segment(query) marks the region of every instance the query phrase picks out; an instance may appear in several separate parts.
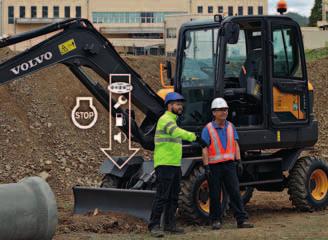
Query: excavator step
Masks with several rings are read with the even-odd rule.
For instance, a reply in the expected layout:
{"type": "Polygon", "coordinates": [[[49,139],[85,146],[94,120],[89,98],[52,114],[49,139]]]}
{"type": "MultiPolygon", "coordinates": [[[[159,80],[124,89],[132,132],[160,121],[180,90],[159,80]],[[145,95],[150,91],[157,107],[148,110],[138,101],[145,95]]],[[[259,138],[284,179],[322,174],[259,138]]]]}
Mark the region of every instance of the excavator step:
{"type": "Polygon", "coordinates": [[[151,213],[152,203],[155,197],[155,191],[145,190],[115,189],[117,188],[97,188],[76,186],[73,187],[74,201],[74,214],[85,214],[93,212],[97,209],[101,212],[113,212],[122,213],[134,216],[148,221],[151,213]]]}

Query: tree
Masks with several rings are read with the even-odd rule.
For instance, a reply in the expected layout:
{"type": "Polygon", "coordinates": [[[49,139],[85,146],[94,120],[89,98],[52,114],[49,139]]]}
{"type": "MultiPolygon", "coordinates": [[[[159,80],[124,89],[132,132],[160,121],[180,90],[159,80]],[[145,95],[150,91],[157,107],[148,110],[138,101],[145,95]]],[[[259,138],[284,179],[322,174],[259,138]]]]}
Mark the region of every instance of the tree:
{"type": "Polygon", "coordinates": [[[311,11],[311,15],[309,19],[309,26],[317,26],[317,21],[323,20],[322,19],[322,0],[315,0],[314,6],[313,7],[311,11]]]}

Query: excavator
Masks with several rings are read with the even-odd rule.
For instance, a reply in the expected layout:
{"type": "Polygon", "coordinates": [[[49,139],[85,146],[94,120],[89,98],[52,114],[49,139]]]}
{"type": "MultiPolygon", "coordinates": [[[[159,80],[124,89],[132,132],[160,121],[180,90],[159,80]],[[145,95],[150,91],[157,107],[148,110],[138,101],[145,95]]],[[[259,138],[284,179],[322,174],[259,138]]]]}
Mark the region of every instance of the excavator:
{"type": "MultiPolygon", "coordinates": [[[[179,124],[182,128],[198,133],[211,119],[210,103],[214,97],[224,97],[229,105],[229,120],[237,127],[244,171],[239,177],[242,196],[245,205],[251,198],[254,190],[276,192],[287,188],[290,199],[296,208],[304,211],[324,209],[328,203],[328,163],[318,157],[305,155],[306,151],[312,149],[318,139],[318,123],[313,112],[314,98],[313,87],[308,78],[301,30],[298,24],[287,16],[233,16],[224,18],[218,14],[212,19],[187,22],[180,27],[176,57],[174,78],[171,61],[161,66],[161,71],[163,89],[156,93],[142,79],[120,56],[109,41],[95,29],[87,19],[69,19],[28,32],[0,39],[1,48],[53,32],[51,37],[20,53],[0,65],[0,85],[58,63],[67,66],[76,77],[102,105],[106,109],[111,111],[113,117],[118,113],[124,118],[123,125],[119,127],[126,135],[130,131],[127,122],[131,121],[131,130],[132,140],[147,150],[153,150],[156,122],[165,111],[163,99],[168,92],[173,91],[181,93],[186,99],[184,114],[179,120],[179,124]],[[131,78],[131,98],[133,103],[146,117],[140,122],[121,107],[115,106],[117,100],[109,101],[109,92],[103,86],[109,83],[109,74],[129,74],[131,78]],[[104,84],[99,83],[84,68],[90,68],[100,76],[104,84]],[[162,75],[166,68],[166,81],[162,75]]],[[[127,156],[112,157],[117,164],[106,158],[99,170],[104,177],[100,187],[77,186],[73,188],[75,213],[81,214],[96,210],[122,212],[148,220],[151,210],[151,204],[154,198],[156,177],[154,173],[153,162],[146,160],[141,156],[133,156],[123,168],[116,167],[127,161],[127,156]]],[[[209,207],[208,185],[202,164],[201,149],[198,143],[183,143],[182,174],[181,192],[179,198],[179,213],[192,221],[202,221],[208,219],[209,207]]],[[[224,209],[229,209],[229,197],[222,186],[221,201],[224,209]]]]}

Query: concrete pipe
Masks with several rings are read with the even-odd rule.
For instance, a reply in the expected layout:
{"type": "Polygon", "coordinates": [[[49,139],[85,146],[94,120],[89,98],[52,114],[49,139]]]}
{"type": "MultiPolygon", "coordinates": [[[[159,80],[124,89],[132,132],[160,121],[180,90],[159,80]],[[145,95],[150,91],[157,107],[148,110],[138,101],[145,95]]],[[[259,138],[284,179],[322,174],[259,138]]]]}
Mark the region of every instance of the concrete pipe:
{"type": "Polygon", "coordinates": [[[17,183],[5,184],[0,185],[0,240],[50,240],[54,235],[58,221],[57,214],[57,206],[54,194],[47,183],[39,177],[29,177],[24,179],[17,183]]]}

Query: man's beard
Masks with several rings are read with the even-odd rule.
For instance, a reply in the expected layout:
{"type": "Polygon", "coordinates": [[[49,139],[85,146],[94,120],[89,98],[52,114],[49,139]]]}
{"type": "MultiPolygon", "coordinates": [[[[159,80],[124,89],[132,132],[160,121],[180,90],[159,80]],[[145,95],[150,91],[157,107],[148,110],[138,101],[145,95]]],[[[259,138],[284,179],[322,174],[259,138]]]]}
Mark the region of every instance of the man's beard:
{"type": "Polygon", "coordinates": [[[180,114],[178,110],[177,111],[174,109],[172,109],[172,112],[177,115],[180,116],[184,113],[183,112],[182,110],[180,114]]]}

